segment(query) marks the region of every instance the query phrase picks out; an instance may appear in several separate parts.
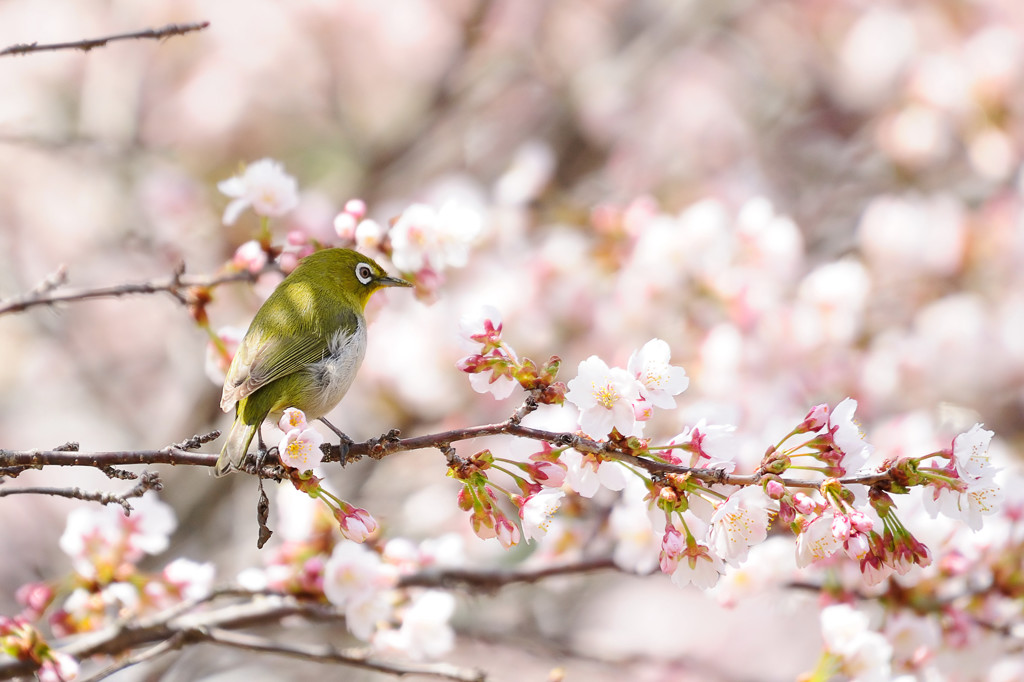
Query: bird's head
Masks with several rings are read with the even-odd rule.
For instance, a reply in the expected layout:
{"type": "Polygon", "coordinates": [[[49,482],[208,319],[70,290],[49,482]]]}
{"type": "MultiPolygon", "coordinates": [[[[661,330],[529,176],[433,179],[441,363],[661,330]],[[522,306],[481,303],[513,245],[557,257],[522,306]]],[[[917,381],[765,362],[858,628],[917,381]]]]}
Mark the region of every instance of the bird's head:
{"type": "Polygon", "coordinates": [[[364,308],[371,295],[378,289],[388,287],[409,287],[414,286],[405,280],[388,275],[380,265],[367,256],[349,249],[339,248],[331,248],[318,251],[305,257],[290,277],[297,280],[307,279],[321,286],[338,293],[341,297],[359,305],[360,309],[364,308]]]}

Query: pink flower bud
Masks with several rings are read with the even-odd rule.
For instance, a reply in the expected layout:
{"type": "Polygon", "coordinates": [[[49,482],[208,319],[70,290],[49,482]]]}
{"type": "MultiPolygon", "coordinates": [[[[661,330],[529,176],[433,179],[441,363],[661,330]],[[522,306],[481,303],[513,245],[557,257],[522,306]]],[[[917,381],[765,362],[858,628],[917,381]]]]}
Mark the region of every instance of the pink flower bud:
{"type": "Polygon", "coordinates": [[[834,516],[831,527],[833,536],[838,540],[843,541],[847,540],[850,536],[852,528],[852,525],[848,516],[844,514],[838,514],[834,516]]]}
{"type": "Polygon", "coordinates": [[[15,595],[17,601],[31,611],[38,614],[45,610],[54,597],[54,593],[51,587],[44,583],[40,582],[34,582],[32,583],[27,583],[18,588],[15,595]]]}
{"type": "Polygon", "coordinates": [[[798,428],[800,432],[818,431],[828,423],[829,411],[829,406],[826,404],[820,404],[811,408],[798,428]]]}
{"type": "Polygon", "coordinates": [[[296,246],[302,246],[308,243],[309,239],[305,231],[300,229],[293,229],[288,232],[286,238],[289,245],[296,246]]]}
{"type": "Polygon", "coordinates": [[[686,543],[681,533],[672,524],[666,524],[665,534],[664,534],[661,545],[661,552],[659,562],[661,570],[666,574],[670,574],[674,572],[679,562],[686,543]]]}
{"type": "Polygon", "coordinates": [[[358,508],[353,508],[348,514],[340,513],[336,513],[343,536],[353,541],[362,543],[377,530],[378,525],[371,515],[366,510],[358,508]]]}
{"type": "Polygon", "coordinates": [[[853,528],[858,532],[863,533],[867,533],[873,529],[873,522],[871,518],[864,513],[858,510],[852,510],[848,516],[853,528]]]}
{"type": "Polygon", "coordinates": [[[770,479],[765,486],[765,491],[768,496],[773,499],[780,499],[785,494],[786,490],[785,486],[779,481],[775,479],[770,479]]]}
{"type": "Polygon", "coordinates": [[[503,515],[496,519],[495,528],[496,535],[503,548],[508,549],[518,544],[520,537],[520,533],[519,528],[503,515]]]}
{"type": "Polygon", "coordinates": [[[344,213],[353,215],[358,220],[364,218],[367,212],[367,206],[364,200],[358,198],[354,198],[347,201],[344,206],[344,213]]]}
{"type": "Polygon", "coordinates": [[[793,503],[798,512],[805,515],[813,513],[817,506],[811,498],[802,492],[798,492],[793,494],[793,503]]]}
{"type": "Polygon", "coordinates": [[[487,511],[482,510],[474,513],[471,517],[471,523],[474,533],[482,539],[488,539],[496,537],[495,524],[495,520],[492,514],[487,511]]]}
{"type": "Polygon", "coordinates": [[[300,259],[298,254],[290,251],[285,251],[280,254],[277,260],[279,266],[284,273],[290,273],[297,267],[299,259],[300,259]]]}
{"type": "Polygon", "coordinates": [[[267,263],[268,259],[267,254],[262,245],[257,240],[251,240],[239,246],[236,251],[233,257],[233,264],[240,269],[247,270],[255,273],[261,271],[267,263]]]}
{"type": "Polygon", "coordinates": [[[531,475],[534,480],[542,485],[549,487],[561,487],[565,481],[566,473],[566,469],[565,465],[559,462],[541,461],[532,465],[531,470],[531,475]]]}

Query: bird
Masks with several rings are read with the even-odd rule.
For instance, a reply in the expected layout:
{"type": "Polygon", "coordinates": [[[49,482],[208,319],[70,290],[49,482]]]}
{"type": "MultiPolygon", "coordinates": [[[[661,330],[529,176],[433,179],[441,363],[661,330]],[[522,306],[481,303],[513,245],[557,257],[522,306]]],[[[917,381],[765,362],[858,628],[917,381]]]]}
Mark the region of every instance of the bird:
{"type": "Polygon", "coordinates": [[[318,418],[347,442],[347,437],[324,418],[345,396],[362,362],[367,344],[367,326],[364,313],[367,302],[375,291],[388,287],[412,287],[411,283],[401,278],[389,276],[379,264],[367,256],[346,248],[328,248],[310,254],[280,283],[257,311],[232,360],[225,376],[220,406],[226,412],[235,409],[234,419],[215,467],[217,477],[242,467],[253,438],[257,435],[260,460],[267,454],[259,428],[268,417],[279,417],[287,407],[302,410],[310,422],[318,418]]]}

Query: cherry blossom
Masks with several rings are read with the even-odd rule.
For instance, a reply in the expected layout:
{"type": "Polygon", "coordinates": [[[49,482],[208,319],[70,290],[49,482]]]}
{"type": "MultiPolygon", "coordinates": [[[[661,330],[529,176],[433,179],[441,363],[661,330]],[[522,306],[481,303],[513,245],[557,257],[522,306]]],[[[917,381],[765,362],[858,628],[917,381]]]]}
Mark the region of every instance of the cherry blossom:
{"type": "Polygon", "coordinates": [[[632,354],[627,364],[627,371],[635,376],[641,383],[640,394],[644,400],[659,408],[671,409],[676,407],[675,395],[685,391],[690,383],[684,368],[669,365],[670,351],[668,344],[660,339],[653,339],[632,354]]]}
{"type": "Polygon", "coordinates": [[[298,206],[298,191],[296,179],[285,172],[282,164],[269,158],[265,158],[247,165],[241,175],[235,176],[218,183],[218,190],[233,199],[225,209],[222,221],[226,225],[233,224],[245,209],[251,207],[256,214],[265,217],[280,217],[298,206]]]}
{"type": "Polygon", "coordinates": [[[751,546],[764,540],[767,536],[768,527],[777,505],[775,501],[768,497],[759,486],[748,486],[733,493],[723,502],[718,504],[711,519],[708,534],[708,543],[717,555],[727,562],[734,565],[744,561],[751,546]]]}
{"type": "Polygon", "coordinates": [[[537,493],[526,498],[520,509],[520,516],[523,528],[523,536],[528,540],[538,539],[547,533],[551,519],[561,504],[565,493],[559,488],[544,488],[537,493]]]}
{"type": "Polygon", "coordinates": [[[309,471],[320,464],[324,455],[319,446],[325,441],[323,435],[313,428],[292,428],[283,436],[278,447],[280,461],[286,466],[305,472],[309,471]]]}
{"type": "Polygon", "coordinates": [[[580,363],[576,377],[567,383],[568,391],[565,398],[580,409],[579,423],[584,432],[596,438],[603,438],[615,428],[623,436],[639,435],[641,430],[633,409],[633,402],[639,398],[643,385],[627,371],[619,368],[611,368],[600,358],[593,355],[580,363]]]}
{"type": "Polygon", "coordinates": [[[469,248],[481,231],[481,217],[474,211],[450,201],[437,210],[427,204],[412,204],[401,214],[389,232],[392,251],[391,258],[396,267],[405,272],[415,273],[425,268],[440,272],[449,267],[463,267],[467,261],[469,248]]]}

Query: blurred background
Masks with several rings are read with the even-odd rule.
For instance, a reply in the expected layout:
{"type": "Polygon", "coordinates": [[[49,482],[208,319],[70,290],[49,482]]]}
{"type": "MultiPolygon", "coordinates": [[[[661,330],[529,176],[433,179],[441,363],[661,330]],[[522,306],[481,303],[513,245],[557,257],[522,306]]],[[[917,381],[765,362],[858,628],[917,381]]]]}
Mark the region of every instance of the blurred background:
{"type": "MultiPolygon", "coordinates": [[[[258,227],[251,212],[226,228],[216,183],[263,156],[278,159],[300,184],[300,207],[272,225],[276,243],[291,229],[335,241],[332,220],[349,198],[363,198],[382,225],[413,202],[458,201],[482,214],[484,228],[465,268],[447,271],[432,304],[389,291],[371,306],[370,348],[358,380],[331,420],[358,441],[397,427],[407,435],[506,418],[519,402],[476,395],[456,367],[458,318],[488,302],[504,315],[506,341],[531,358],[563,357],[563,381],[591,353],[620,365],[649,338],[663,337],[693,380],[677,411],[656,416],[646,435],[668,438],[700,419],[738,425],[741,461],[753,462],[814,404],[855,396],[869,440],[885,455],[927,453],[978,420],[997,432],[997,447],[1009,458],[1024,429],[1024,190],[1019,175],[1024,137],[1024,5],[1014,0],[867,2],[859,0],[690,0],[417,0],[130,2],[6,0],[0,4],[0,44],[65,41],[206,20],[205,31],[160,41],[126,41],[89,51],[44,53],[0,59],[0,299],[29,291],[64,265],[71,286],[96,286],[166,277],[182,261],[190,274],[216,274],[258,227]]],[[[456,662],[487,665],[496,680],[544,680],[554,666],[586,680],[787,680],[812,667],[820,645],[813,599],[784,591],[725,608],[714,598],[674,587],[664,578],[606,574],[590,580],[554,581],[459,599],[456,662]],[[723,655],[723,640],[747,632],[743,656],[723,655]]],[[[157,448],[229,423],[218,407],[220,389],[203,371],[207,338],[173,297],[156,295],[79,303],[0,316],[0,448],[43,449],[78,440],[84,451],[157,448]]],[[[510,552],[472,537],[439,453],[417,451],[331,473],[339,493],[374,513],[389,535],[423,539],[444,530],[465,536],[470,561],[489,566],[529,560],[530,547],[510,552]]],[[[180,523],[170,553],[217,564],[218,584],[258,561],[252,480],[159,467],[180,523]]],[[[2,550],[0,612],[12,612],[15,586],[68,570],[56,543],[72,502],[5,498],[2,550]]],[[[205,657],[167,661],[167,679],[241,675],[259,680],[315,674],[319,666],[205,650],[205,657]]],[[[209,312],[214,326],[245,326],[276,280],[218,288],[209,312]]],[[[20,481],[107,490],[116,485],[92,470],[23,474],[20,481]]],[[[580,523],[600,524],[615,496],[578,511],[580,523]]],[[[579,544],[578,556],[606,555],[610,547],[579,544]]],[[[347,642],[341,628],[320,636],[347,642]]]]}

